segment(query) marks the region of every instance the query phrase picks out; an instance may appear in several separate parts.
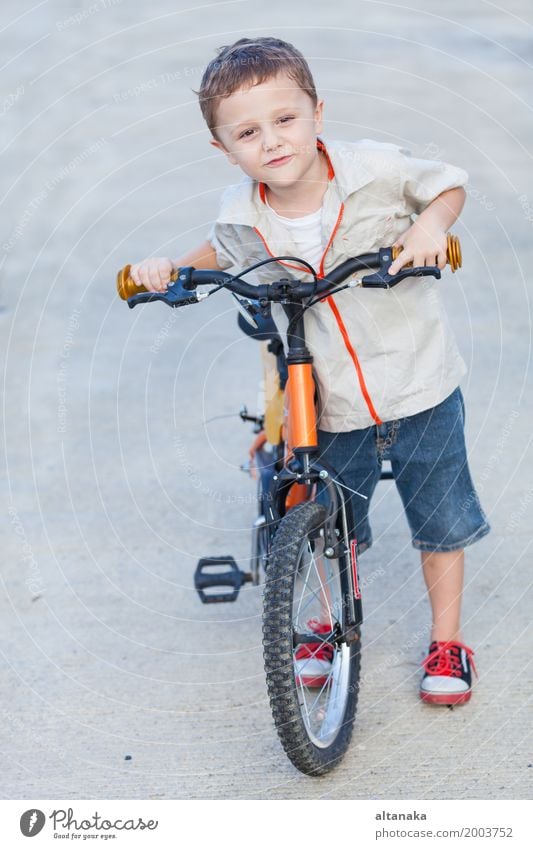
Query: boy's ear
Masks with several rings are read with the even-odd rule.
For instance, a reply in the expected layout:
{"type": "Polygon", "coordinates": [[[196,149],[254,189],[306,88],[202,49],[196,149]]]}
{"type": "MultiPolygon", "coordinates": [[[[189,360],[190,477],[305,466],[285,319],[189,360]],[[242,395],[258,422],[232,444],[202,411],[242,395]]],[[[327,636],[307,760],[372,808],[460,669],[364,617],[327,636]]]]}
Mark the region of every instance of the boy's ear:
{"type": "Polygon", "coordinates": [[[315,131],[317,135],[321,133],[323,128],[323,112],[324,100],[322,99],[317,101],[314,117],[315,123],[315,131]]]}
{"type": "Polygon", "coordinates": [[[223,152],[231,164],[235,165],[238,164],[234,156],[226,149],[222,143],[215,138],[210,139],[210,144],[223,152]]]}

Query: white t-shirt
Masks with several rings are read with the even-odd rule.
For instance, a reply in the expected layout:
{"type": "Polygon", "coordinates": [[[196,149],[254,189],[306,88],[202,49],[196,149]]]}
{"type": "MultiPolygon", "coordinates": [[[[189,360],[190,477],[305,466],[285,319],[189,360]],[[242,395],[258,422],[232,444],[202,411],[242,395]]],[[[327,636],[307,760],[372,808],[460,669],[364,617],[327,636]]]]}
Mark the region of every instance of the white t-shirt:
{"type": "Polygon", "coordinates": [[[307,215],[296,218],[289,218],[279,215],[269,204],[265,197],[266,205],[270,213],[289,230],[292,238],[297,247],[297,256],[311,264],[317,273],[324,250],[322,243],[322,229],[321,225],[322,207],[307,215]]]}

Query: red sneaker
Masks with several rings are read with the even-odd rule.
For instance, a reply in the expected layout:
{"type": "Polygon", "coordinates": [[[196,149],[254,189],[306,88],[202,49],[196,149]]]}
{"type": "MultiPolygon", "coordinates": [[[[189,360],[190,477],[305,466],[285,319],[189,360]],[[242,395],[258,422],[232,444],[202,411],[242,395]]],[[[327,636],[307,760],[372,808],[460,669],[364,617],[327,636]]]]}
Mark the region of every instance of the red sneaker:
{"type": "MultiPolygon", "coordinates": [[[[300,644],[294,654],[294,668],[297,686],[304,686],[308,688],[322,688],[326,683],[331,672],[334,649],[332,645],[324,640],[320,642],[300,644]]],[[[310,631],[319,635],[330,633],[332,629],[329,624],[321,623],[316,619],[311,619],[306,624],[310,631]]]]}
{"type": "Polygon", "coordinates": [[[472,670],[477,674],[473,659],[474,651],[460,642],[450,641],[433,641],[429,648],[429,653],[422,663],[426,673],[423,678],[420,687],[420,696],[423,701],[435,704],[453,705],[467,702],[471,698],[472,670]]]}

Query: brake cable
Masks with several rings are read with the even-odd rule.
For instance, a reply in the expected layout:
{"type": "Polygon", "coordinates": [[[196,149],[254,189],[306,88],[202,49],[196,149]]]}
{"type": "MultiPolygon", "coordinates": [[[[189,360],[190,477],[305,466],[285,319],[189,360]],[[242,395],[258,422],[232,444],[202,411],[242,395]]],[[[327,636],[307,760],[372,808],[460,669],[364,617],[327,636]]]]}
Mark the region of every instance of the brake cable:
{"type": "Polygon", "coordinates": [[[232,276],[209,291],[207,294],[210,295],[227,286],[227,284],[237,280],[242,280],[244,276],[260,267],[270,263],[289,260],[298,262],[308,268],[313,277],[313,281],[315,284],[315,293],[318,286],[318,278],[315,269],[307,261],[295,256],[280,256],[278,257],[270,257],[264,260],[258,262],[246,268],[239,273],[232,276]]]}
{"type": "MultiPolygon", "coordinates": [[[[313,266],[305,260],[299,257],[291,256],[281,256],[277,257],[271,257],[260,261],[248,267],[239,273],[234,275],[213,288],[207,293],[208,297],[228,285],[227,284],[237,280],[242,280],[244,276],[258,268],[273,262],[286,261],[295,261],[309,269],[309,273],[313,275],[314,291],[309,298],[313,298],[317,291],[319,279],[313,266]]],[[[327,297],[349,287],[348,283],[324,294],[306,304],[302,304],[301,310],[292,318],[289,321],[287,332],[289,332],[292,324],[299,319],[308,308],[321,301],[327,297]]],[[[329,282],[327,278],[319,278],[322,280],[329,282]]]]}

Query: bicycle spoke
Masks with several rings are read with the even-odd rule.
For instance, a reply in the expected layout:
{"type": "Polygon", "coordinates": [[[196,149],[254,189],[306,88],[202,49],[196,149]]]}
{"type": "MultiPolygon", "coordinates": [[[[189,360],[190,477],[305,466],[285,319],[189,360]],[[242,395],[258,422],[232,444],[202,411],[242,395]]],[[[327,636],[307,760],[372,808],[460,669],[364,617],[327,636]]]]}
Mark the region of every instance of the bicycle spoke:
{"type": "MultiPolygon", "coordinates": [[[[301,609],[302,602],[304,597],[308,579],[309,575],[309,570],[308,568],[304,584],[304,586],[302,592],[300,596],[300,600],[297,611],[296,616],[296,621],[298,622],[299,620],[301,609]]],[[[308,603],[306,606],[308,606],[309,602],[308,603]]]]}
{"type": "Polygon", "coordinates": [[[300,693],[304,708],[306,716],[303,718],[307,720],[306,724],[310,727],[311,723],[311,718],[307,706],[306,692],[308,688],[307,688],[300,681],[296,684],[300,693]]]}
{"type": "MultiPolygon", "coordinates": [[[[310,555],[310,559],[306,565],[306,575],[303,588],[302,599],[310,577],[313,564],[315,564],[314,553],[311,549],[309,541],[307,543],[308,548],[306,552],[310,555]]],[[[317,594],[317,591],[312,588],[309,588],[310,593],[314,596],[320,601],[320,600],[317,594]]]]}
{"type": "MultiPolygon", "coordinates": [[[[314,600],[318,601],[322,612],[324,606],[323,602],[325,599],[325,604],[327,608],[328,616],[331,625],[333,622],[333,618],[328,596],[326,589],[323,583],[314,553],[310,549],[310,544],[308,540],[308,553],[312,556],[307,566],[306,576],[302,590],[295,621],[299,622],[301,613],[307,609],[314,600]],[[320,585],[320,589],[309,588],[310,597],[302,608],[303,600],[305,596],[305,592],[313,567],[320,585]]],[[[328,563],[328,567],[331,573],[331,563],[328,563]]],[[[330,582],[326,582],[327,587],[330,582]]]]}
{"type": "Polygon", "coordinates": [[[317,565],[316,571],[322,593],[322,596],[325,600],[328,609],[328,613],[330,624],[331,626],[332,622],[331,610],[328,596],[324,587],[318,566],[317,565]]]}

